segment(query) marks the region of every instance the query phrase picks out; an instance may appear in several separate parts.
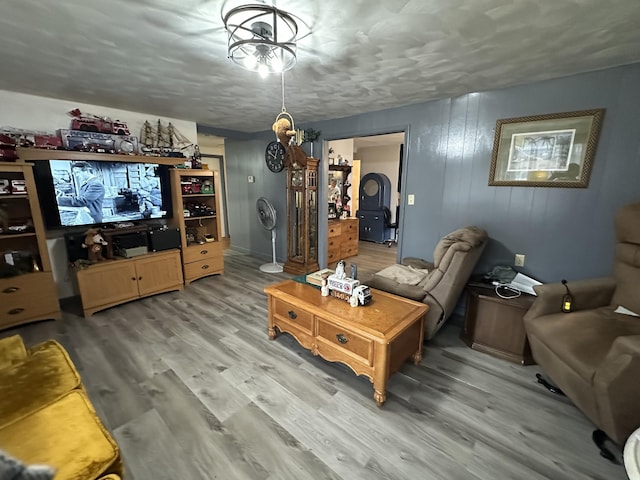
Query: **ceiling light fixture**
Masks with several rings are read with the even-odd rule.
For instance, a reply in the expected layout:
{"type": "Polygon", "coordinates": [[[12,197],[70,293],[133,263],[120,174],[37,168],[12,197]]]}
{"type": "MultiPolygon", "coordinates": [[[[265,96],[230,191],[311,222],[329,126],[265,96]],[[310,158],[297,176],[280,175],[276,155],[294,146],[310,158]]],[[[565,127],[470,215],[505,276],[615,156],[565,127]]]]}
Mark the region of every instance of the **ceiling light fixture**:
{"type": "Polygon", "coordinates": [[[293,15],[273,6],[254,4],[236,7],[231,10],[222,18],[228,34],[228,58],[245,69],[258,72],[263,78],[270,73],[280,73],[291,69],[296,63],[296,44],[299,32],[298,25],[293,15]]]}

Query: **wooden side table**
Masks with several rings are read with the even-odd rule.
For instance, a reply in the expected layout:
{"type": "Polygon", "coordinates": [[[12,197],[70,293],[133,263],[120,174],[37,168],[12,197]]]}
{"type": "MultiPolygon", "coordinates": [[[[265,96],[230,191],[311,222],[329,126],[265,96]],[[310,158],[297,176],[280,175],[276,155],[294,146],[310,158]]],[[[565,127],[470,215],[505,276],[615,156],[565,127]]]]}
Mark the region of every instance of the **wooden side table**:
{"type": "Polygon", "coordinates": [[[468,295],[464,325],[461,334],[461,339],[471,348],[522,365],[534,364],[522,318],[534,301],[535,296],[523,293],[518,298],[504,299],[497,295],[494,288],[471,286],[467,286],[468,295]]]}

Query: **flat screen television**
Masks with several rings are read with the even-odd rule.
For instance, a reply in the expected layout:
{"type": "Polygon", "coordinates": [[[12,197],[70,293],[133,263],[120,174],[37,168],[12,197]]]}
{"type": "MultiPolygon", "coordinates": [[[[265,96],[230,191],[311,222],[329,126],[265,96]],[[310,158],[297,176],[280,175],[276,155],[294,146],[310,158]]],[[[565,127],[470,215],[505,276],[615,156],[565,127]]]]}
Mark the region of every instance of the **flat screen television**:
{"type": "Polygon", "coordinates": [[[135,162],[55,160],[35,161],[34,174],[44,220],[48,229],[58,229],[68,227],[93,226],[167,218],[171,217],[171,202],[169,172],[169,166],[152,163],[135,162]]]}

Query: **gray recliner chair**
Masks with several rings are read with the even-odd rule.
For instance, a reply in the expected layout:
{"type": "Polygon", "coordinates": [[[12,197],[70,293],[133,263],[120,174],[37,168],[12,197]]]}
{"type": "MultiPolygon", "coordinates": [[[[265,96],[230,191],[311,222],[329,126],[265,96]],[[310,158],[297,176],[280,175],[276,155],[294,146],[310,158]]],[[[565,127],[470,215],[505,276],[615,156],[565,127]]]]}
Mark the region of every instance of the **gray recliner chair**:
{"type": "Polygon", "coordinates": [[[479,227],[470,226],[453,231],[441,239],[436,246],[433,255],[433,262],[411,257],[404,258],[401,263],[388,267],[373,275],[367,284],[371,287],[428,304],[430,308],[425,318],[424,339],[431,339],[451,315],[466,284],[488,241],[487,232],[479,227]]]}
{"type": "MultiPolygon", "coordinates": [[[[640,202],[621,208],[615,218],[616,243],[614,268],[611,277],[579,280],[568,282],[572,298],[571,313],[563,313],[562,309],[567,293],[566,286],[559,282],[536,286],[537,298],[525,316],[524,321],[533,356],[544,373],[596,426],[621,447],[632,432],[640,426],[640,317],[629,313],[640,314],[640,202]]],[[[606,457],[611,457],[602,446],[603,437],[596,430],[594,439],[606,457]]]]}

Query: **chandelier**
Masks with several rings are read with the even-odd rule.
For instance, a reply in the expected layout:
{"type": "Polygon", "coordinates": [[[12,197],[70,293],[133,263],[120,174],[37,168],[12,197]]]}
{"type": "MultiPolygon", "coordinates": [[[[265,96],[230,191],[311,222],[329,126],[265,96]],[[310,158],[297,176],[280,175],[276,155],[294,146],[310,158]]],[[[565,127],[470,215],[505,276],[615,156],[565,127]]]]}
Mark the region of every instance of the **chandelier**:
{"type": "Polygon", "coordinates": [[[290,69],[296,64],[296,43],[298,35],[298,25],[293,15],[273,6],[254,4],[236,7],[229,11],[223,18],[225,28],[228,34],[228,58],[237,64],[250,71],[257,71],[263,78],[270,73],[280,73],[290,69]]]}

